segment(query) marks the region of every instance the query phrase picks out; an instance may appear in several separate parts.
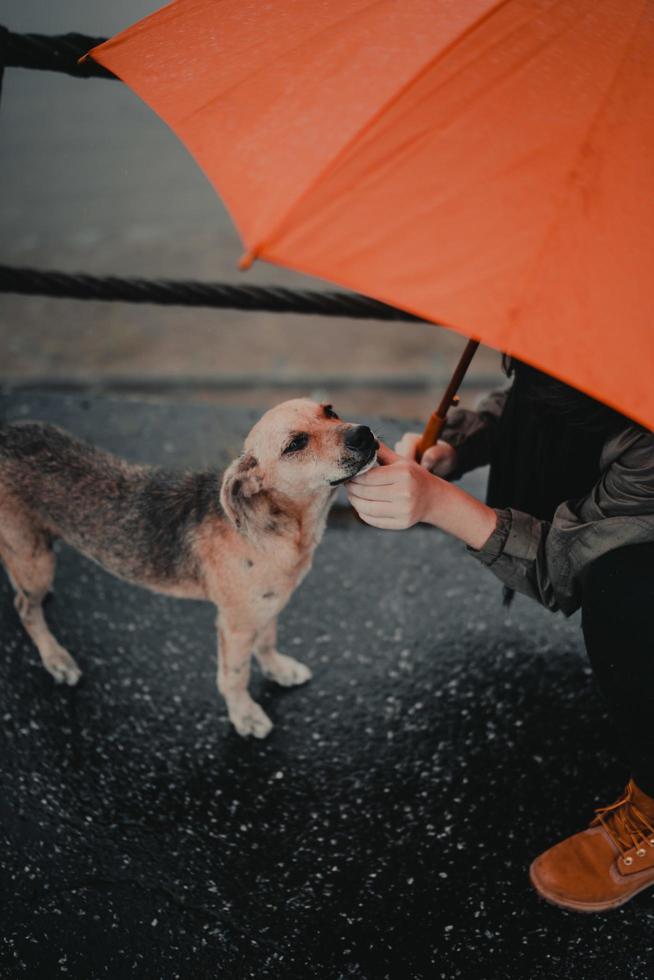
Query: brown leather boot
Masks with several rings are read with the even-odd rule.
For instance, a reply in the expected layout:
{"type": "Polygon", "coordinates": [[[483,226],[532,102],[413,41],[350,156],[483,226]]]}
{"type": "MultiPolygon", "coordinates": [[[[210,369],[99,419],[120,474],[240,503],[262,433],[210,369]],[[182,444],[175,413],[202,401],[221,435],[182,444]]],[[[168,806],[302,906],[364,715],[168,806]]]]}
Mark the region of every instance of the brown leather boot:
{"type": "Polygon", "coordinates": [[[646,796],[631,779],[622,797],[610,806],[596,810],[596,816],[589,828],[562,841],[539,856],[531,865],[530,876],[532,883],[540,895],[550,902],[568,909],[587,912],[608,910],[622,905],[641,891],[654,885],[654,798],[646,796]]]}

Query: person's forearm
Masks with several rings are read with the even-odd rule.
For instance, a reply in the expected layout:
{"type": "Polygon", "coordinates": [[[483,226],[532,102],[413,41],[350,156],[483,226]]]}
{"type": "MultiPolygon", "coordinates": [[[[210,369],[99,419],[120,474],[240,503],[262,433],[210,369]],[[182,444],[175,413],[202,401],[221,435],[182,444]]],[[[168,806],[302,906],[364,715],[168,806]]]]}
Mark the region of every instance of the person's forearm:
{"type": "Polygon", "coordinates": [[[438,481],[425,512],[424,521],[458,538],[476,550],[481,549],[495,529],[497,518],[496,512],[457,486],[434,477],[438,481]]]}

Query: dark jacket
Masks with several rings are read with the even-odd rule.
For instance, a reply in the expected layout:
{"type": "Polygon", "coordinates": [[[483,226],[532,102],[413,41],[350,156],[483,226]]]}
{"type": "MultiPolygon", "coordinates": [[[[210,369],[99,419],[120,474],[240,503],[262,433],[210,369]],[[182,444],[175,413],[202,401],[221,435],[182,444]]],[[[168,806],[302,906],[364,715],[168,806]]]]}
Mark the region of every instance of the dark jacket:
{"type": "MultiPolygon", "coordinates": [[[[561,610],[568,616],[581,606],[580,577],[585,567],[604,553],[626,545],[654,542],[654,434],[634,424],[625,427],[607,438],[601,453],[599,479],[586,496],[559,504],[550,523],[513,509],[497,510],[497,527],[481,550],[468,549],[478,560],[489,567],[506,586],[536,599],[551,610],[561,610]]],[[[505,403],[507,391],[494,392],[480,404],[476,412],[460,409],[452,412],[442,438],[457,449],[457,470],[453,478],[490,461],[494,430],[505,403]]]]}

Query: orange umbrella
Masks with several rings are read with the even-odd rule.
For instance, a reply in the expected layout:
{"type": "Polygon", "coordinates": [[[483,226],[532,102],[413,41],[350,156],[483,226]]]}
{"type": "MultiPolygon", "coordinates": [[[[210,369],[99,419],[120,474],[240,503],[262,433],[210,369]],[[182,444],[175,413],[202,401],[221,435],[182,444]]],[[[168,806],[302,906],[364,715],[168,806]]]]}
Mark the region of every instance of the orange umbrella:
{"type": "Polygon", "coordinates": [[[94,50],[92,56],[131,86],[177,133],[225,200],[245,244],[244,267],[257,257],[316,275],[439,322],[537,366],[654,428],[654,93],[654,5],[646,0],[262,0],[177,0],[94,50]]]}

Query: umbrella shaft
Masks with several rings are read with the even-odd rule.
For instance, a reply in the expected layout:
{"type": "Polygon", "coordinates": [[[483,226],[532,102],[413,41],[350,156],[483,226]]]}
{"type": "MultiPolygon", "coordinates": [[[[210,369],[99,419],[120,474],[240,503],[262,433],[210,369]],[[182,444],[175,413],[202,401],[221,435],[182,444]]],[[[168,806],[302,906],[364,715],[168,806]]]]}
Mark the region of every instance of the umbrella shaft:
{"type": "Polygon", "coordinates": [[[416,454],[416,460],[420,461],[425,451],[437,442],[446,421],[448,411],[455,399],[456,395],[474,355],[479,347],[479,341],[470,340],[467,344],[453,374],[443,397],[437,409],[430,417],[424,429],[416,454]]]}

